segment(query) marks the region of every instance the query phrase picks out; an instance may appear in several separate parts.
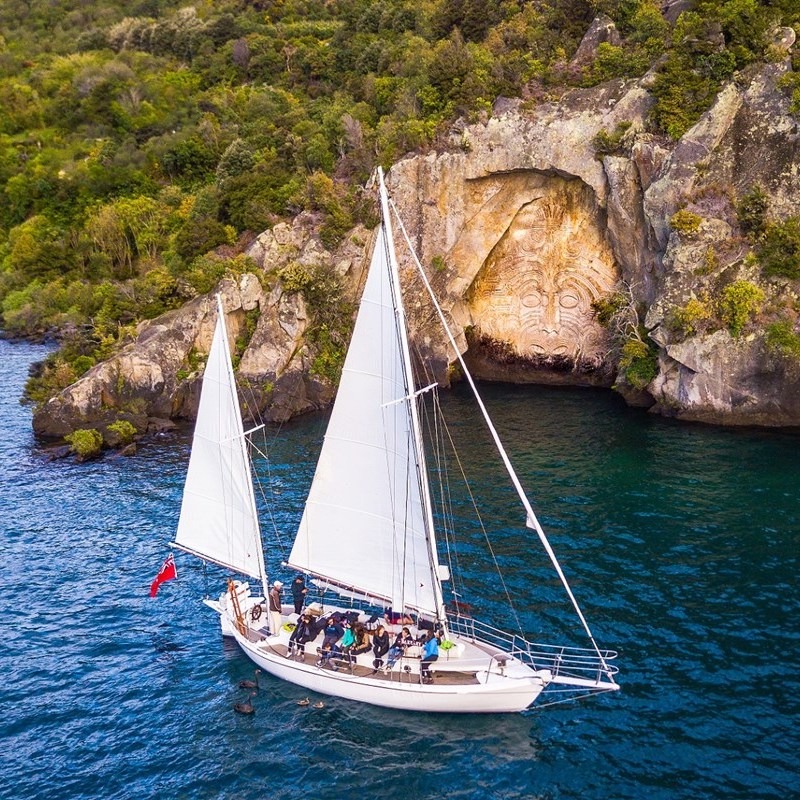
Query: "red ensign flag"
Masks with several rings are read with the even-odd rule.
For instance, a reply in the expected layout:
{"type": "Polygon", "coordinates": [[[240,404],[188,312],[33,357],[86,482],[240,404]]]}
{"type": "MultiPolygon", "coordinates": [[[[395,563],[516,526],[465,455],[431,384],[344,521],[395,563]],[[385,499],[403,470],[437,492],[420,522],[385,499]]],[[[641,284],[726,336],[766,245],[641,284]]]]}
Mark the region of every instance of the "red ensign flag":
{"type": "Polygon", "coordinates": [[[156,596],[159,586],[165,581],[177,578],[177,572],[172,553],[171,552],[164,562],[156,577],[151,584],[150,593],[151,598],[156,596]]]}

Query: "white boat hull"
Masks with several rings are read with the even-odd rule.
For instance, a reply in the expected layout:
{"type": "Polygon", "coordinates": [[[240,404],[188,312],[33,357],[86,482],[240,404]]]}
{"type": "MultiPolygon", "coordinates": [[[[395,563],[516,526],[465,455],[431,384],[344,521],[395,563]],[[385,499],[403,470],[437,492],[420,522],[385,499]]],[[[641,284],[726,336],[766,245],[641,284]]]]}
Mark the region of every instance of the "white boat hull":
{"type": "Polygon", "coordinates": [[[497,713],[522,711],[534,702],[544,687],[544,680],[535,674],[523,679],[490,675],[487,683],[465,686],[455,686],[396,681],[388,682],[352,675],[343,671],[336,672],[291,660],[276,654],[266,653],[237,635],[236,639],[244,651],[262,670],[281,679],[315,692],[399,710],[454,713],[497,713]]]}
{"type": "MultiPolygon", "coordinates": [[[[426,685],[420,682],[418,660],[412,660],[408,672],[404,672],[398,664],[391,678],[354,674],[345,668],[335,672],[327,666],[319,668],[314,662],[316,643],[306,645],[307,658],[303,662],[284,656],[290,633],[282,630],[279,635],[265,638],[242,635],[222,608],[212,602],[208,602],[219,614],[223,634],[234,638],[248,657],[264,671],[278,678],[314,692],[398,710],[452,713],[509,713],[522,711],[533,704],[551,677],[548,671],[537,672],[510,656],[502,668],[486,654],[477,665],[472,659],[432,664],[434,682],[426,685]],[[448,666],[456,672],[463,668],[475,673],[475,682],[454,685],[443,681],[448,666]]],[[[371,652],[363,658],[369,661],[372,657],[371,652]]]]}

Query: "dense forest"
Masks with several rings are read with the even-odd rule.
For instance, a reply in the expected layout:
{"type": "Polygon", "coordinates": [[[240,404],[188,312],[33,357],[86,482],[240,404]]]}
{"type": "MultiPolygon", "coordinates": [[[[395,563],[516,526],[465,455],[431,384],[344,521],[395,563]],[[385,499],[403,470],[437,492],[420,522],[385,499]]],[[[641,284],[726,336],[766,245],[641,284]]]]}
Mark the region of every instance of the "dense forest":
{"type": "MultiPolygon", "coordinates": [[[[654,72],[652,132],[679,138],[709,106],[720,86],[750,64],[776,58],[769,42],[776,25],[800,26],[798,0],[696,0],[674,19],[654,0],[200,0],[190,5],[170,0],[3,0],[0,10],[0,324],[9,336],[39,336],[57,331],[63,347],[46,368],[46,380],[32,386],[31,400],[40,401],[72,381],[130,337],[135,325],[210,289],[223,273],[247,269],[243,250],[257,233],[306,209],[318,212],[322,242],[332,248],[358,221],[370,223],[374,211],[358,190],[377,163],[388,165],[407,152],[433,147],[458,118],[477,120],[490,116],[497,97],[518,97],[532,107],[571,88],[654,72]],[[620,36],[618,44],[602,43],[590,63],[577,66],[571,59],[591,23],[601,13],[613,19],[620,36]]],[[[800,63],[783,84],[800,114],[800,63]]]]}

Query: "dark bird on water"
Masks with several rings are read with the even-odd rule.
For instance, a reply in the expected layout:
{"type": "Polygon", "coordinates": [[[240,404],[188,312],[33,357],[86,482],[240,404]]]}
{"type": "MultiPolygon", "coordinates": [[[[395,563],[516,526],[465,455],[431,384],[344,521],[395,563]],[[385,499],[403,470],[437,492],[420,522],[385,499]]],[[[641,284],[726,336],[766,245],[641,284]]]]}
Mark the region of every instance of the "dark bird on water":
{"type": "MultiPolygon", "coordinates": [[[[246,700],[239,703],[234,704],[233,709],[237,712],[241,714],[254,714],[255,710],[250,700],[246,700]]],[[[251,699],[256,694],[254,693],[250,695],[251,699]]]]}
{"type": "Polygon", "coordinates": [[[243,689],[252,689],[259,690],[258,675],[261,671],[260,669],[256,669],[254,673],[255,676],[255,680],[244,679],[239,682],[239,687],[243,689]]]}

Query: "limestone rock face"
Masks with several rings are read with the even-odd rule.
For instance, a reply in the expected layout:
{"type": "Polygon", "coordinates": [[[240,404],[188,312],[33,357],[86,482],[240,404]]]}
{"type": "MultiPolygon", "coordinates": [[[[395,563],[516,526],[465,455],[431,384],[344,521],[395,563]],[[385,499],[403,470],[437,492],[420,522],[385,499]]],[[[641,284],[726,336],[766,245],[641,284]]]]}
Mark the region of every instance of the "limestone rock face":
{"type": "MultiPolygon", "coordinates": [[[[316,234],[317,221],[311,214],[301,214],[290,224],[280,224],[260,235],[246,253],[257,263],[262,272],[223,280],[218,288],[222,296],[231,349],[238,356],[237,376],[242,410],[245,417],[279,421],[329,404],[336,390],[329,380],[313,376],[312,364],[317,354],[306,338],[310,317],[301,293],[286,291],[275,274],[292,263],[306,269],[327,265],[346,281],[348,299],[355,302],[365,277],[365,248],[372,234],[359,228],[332,254],[323,247],[316,234]]],[[[100,429],[108,446],[113,446],[114,434],[107,426],[119,419],[129,420],[139,432],[164,430],[171,419],[196,417],[203,366],[211,344],[216,320],[216,302],[212,295],[195,298],[180,309],[140,325],[136,340],[110,359],[92,368],[81,379],[44,405],[34,415],[34,430],[41,436],[60,437],[82,426],[100,429]]]]}
{"type": "MultiPolygon", "coordinates": [[[[788,64],[769,64],[724,87],[710,110],[677,143],[644,132],[652,101],[647,90],[651,77],[569,92],[556,104],[544,104],[525,114],[512,104],[490,121],[458,130],[451,151],[406,159],[393,167],[389,177],[391,191],[423,263],[427,265],[444,311],[453,323],[458,345],[479,378],[502,380],[612,385],[617,364],[604,330],[595,322],[591,303],[610,294],[620,280],[646,312],[645,327],[660,346],[659,373],[647,391],[623,392],[634,403],[654,402],[655,412],[725,424],[799,424],[795,368],[766,351],[763,326],[738,339],[716,325],[678,335],[671,327],[675,311],[692,299],[703,298],[714,308],[726,284],[745,279],[764,290],[766,307],[786,299],[788,287],[765,280],[745,257],[748,247],[737,226],[735,203],[756,185],[768,192],[772,220],[800,214],[800,130],[777,83],[788,64]],[[669,224],[673,214],[684,207],[701,219],[696,235],[678,235],[669,224]],[[594,140],[600,132],[618,136],[615,152],[596,158],[594,140]]],[[[431,314],[416,286],[408,309],[419,343],[440,365],[453,357],[428,326],[431,314]]]]}
{"type": "MultiPolygon", "coordinates": [[[[651,266],[656,260],[646,229],[639,171],[632,159],[614,159],[608,167],[595,157],[593,138],[602,130],[612,130],[632,119],[643,120],[652,104],[648,94],[637,82],[614,82],[603,87],[573,92],[558,104],[539,106],[530,116],[514,111],[463,131],[460,151],[408,159],[394,166],[389,176],[390,188],[423,263],[440,265],[432,280],[445,313],[452,319],[461,351],[469,351],[469,362],[478,377],[496,380],[535,381],[611,386],[614,375],[607,332],[595,321],[592,303],[611,294],[618,281],[639,274],[643,262],[651,266]]],[[[414,288],[408,314],[425,346],[439,364],[453,359],[427,326],[429,307],[414,288]]]]}
{"type": "MultiPolygon", "coordinates": [[[[187,364],[192,351],[207,355],[213,333],[216,316],[215,301],[209,297],[199,297],[182,308],[140,325],[136,342],[125,347],[114,357],[92,368],[79,380],[52,399],[35,413],[33,423],[36,433],[46,436],[62,436],[79,427],[100,428],[107,443],[113,442],[113,435],[107,431],[108,425],[118,419],[127,419],[140,433],[147,430],[152,418],[167,418],[189,415],[196,406],[197,399],[191,392],[179,390],[179,371],[187,364]]],[[[234,340],[239,334],[244,316],[243,299],[245,304],[252,302],[253,283],[243,279],[241,283],[225,282],[220,288],[228,317],[229,333],[234,340]]]]}
{"type": "Polygon", "coordinates": [[[764,349],[763,342],[755,338],[735,339],[726,331],[718,331],[711,335],[667,346],[661,357],[661,370],[650,389],[657,402],[657,410],[664,415],[695,421],[732,424],[775,426],[796,426],[800,417],[800,368],[772,358],[764,349]]]}

